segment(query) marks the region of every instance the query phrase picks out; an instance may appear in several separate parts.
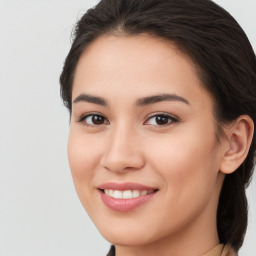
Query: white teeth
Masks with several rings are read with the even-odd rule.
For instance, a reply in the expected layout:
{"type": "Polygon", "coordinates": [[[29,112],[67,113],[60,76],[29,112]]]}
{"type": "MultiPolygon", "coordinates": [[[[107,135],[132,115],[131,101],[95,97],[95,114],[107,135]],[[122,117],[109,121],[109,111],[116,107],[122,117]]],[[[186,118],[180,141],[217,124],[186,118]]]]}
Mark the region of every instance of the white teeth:
{"type": "Polygon", "coordinates": [[[139,197],[140,195],[140,191],[136,190],[135,190],[131,193],[133,194],[133,198],[139,197]]]}
{"type": "Polygon", "coordinates": [[[114,197],[114,190],[110,189],[109,190],[109,194],[108,195],[112,197],[114,197]]]}
{"type": "Polygon", "coordinates": [[[114,198],[121,199],[123,198],[123,194],[122,191],[115,190],[113,196],[114,198]]]}
{"type": "Polygon", "coordinates": [[[114,198],[121,199],[126,199],[137,198],[137,197],[146,195],[151,193],[155,190],[146,191],[148,190],[138,191],[140,190],[127,190],[123,191],[108,189],[104,189],[104,193],[109,196],[114,198]]]}
{"type": "Polygon", "coordinates": [[[122,196],[123,199],[129,199],[133,197],[132,191],[130,190],[125,190],[127,191],[123,191],[122,196]]]}
{"type": "Polygon", "coordinates": [[[147,193],[147,191],[145,190],[141,192],[141,195],[146,195],[147,193]]]}

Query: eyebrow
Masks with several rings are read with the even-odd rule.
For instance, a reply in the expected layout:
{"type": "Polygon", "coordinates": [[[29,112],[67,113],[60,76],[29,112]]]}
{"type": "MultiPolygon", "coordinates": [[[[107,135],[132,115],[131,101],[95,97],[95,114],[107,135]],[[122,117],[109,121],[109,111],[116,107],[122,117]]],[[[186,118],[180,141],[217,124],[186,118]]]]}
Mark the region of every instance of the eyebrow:
{"type": "Polygon", "coordinates": [[[94,96],[86,94],[80,94],[79,96],[74,99],[73,103],[83,102],[87,102],[92,103],[103,106],[108,106],[108,105],[107,101],[103,98],[96,96],[94,96]]]}
{"type": "Polygon", "coordinates": [[[155,95],[142,98],[137,100],[136,103],[137,106],[145,106],[147,105],[156,103],[164,101],[177,101],[185,103],[189,105],[191,104],[184,98],[175,94],[161,94],[159,95],[155,95]]]}
{"type": "MultiPolygon", "coordinates": [[[[140,107],[156,103],[166,101],[177,101],[185,103],[189,105],[191,104],[184,98],[175,94],[160,94],[158,95],[154,95],[141,98],[137,100],[135,105],[140,107]]],[[[80,94],[79,96],[74,99],[73,103],[83,102],[87,102],[103,106],[108,106],[108,104],[107,100],[101,97],[91,95],[87,94],[80,94]]]]}

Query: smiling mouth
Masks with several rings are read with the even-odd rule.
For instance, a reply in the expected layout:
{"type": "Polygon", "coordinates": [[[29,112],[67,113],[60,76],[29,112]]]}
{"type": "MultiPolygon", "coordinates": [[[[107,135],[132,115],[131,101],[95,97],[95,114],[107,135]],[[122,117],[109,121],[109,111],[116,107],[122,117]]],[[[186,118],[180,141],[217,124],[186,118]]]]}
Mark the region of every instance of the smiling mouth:
{"type": "Polygon", "coordinates": [[[110,182],[100,185],[98,188],[102,202],[110,209],[115,211],[124,212],[130,211],[149,202],[151,198],[155,196],[155,194],[160,190],[157,188],[149,187],[141,184],[129,182],[123,183],[110,182]]]}
{"type": "Polygon", "coordinates": [[[151,201],[151,198],[155,197],[156,194],[159,190],[159,188],[149,186],[142,184],[131,182],[117,183],[119,182],[108,182],[98,186],[97,188],[99,192],[102,202],[110,209],[115,211],[124,212],[131,211],[141,206],[141,207],[151,201]]]}
{"type": "Polygon", "coordinates": [[[100,189],[103,193],[110,197],[117,199],[131,199],[136,198],[150,194],[155,192],[159,190],[158,189],[152,190],[123,190],[125,191],[110,189],[100,189]]]}

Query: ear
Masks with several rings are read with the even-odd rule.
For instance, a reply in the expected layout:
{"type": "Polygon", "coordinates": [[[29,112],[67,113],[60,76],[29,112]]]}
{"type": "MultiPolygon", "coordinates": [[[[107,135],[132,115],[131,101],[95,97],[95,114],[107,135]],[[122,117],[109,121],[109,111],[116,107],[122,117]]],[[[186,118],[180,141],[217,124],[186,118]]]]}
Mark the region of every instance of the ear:
{"type": "Polygon", "coordinates": [[[225,174],[229,174],[235,171],[243,162],[246,158],[252,141],[254,130],[254,124],[252,120],[249,116],[245,115],[240,115],[236,120],[230,127],[224,128],[226,136],[226,140],[224,144],[224,150],[222,158],[220,165],[220,171],[225,174]]]}

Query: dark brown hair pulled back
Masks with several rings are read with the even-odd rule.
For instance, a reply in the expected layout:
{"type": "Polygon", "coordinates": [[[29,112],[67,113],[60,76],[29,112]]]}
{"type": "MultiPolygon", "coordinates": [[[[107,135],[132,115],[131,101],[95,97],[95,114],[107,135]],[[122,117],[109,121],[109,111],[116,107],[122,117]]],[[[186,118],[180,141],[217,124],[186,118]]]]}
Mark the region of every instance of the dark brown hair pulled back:
{"type": "MultiPolygon", "coordinates": [[[[74,75],[79,58],[88,45],[101,35],[113,34],[117,36],[124,35],[136,35],[142,33],[146,33],[174,42],[180,50],[188,55],[194,62],[197,67],[199,76],[205,88],[212,96],[215,102],[215,113],[219,131],[224,124],[232,121],[243,114],[249,115],[256,125],[256,58],[247,36],[232,16],[221,7],[209,0],[102,0],[93,8],[89,9],[78,22],[74,31],[74,40],[70,51],[66,59],[60,79],[62,100],[67,108],[72,112],[72,86],[74,75]]],[[[224,182],[220,196],[217,215],[217,226],[220,241],[225,244],[230,243],[237,252],[242,245],[247,226],[247,202],[245,190],[250,181],[254,166],[256,139],[254,134],[252,143],[247,157],[243,164],[233,173],[226,176],[224,182]]]]}

